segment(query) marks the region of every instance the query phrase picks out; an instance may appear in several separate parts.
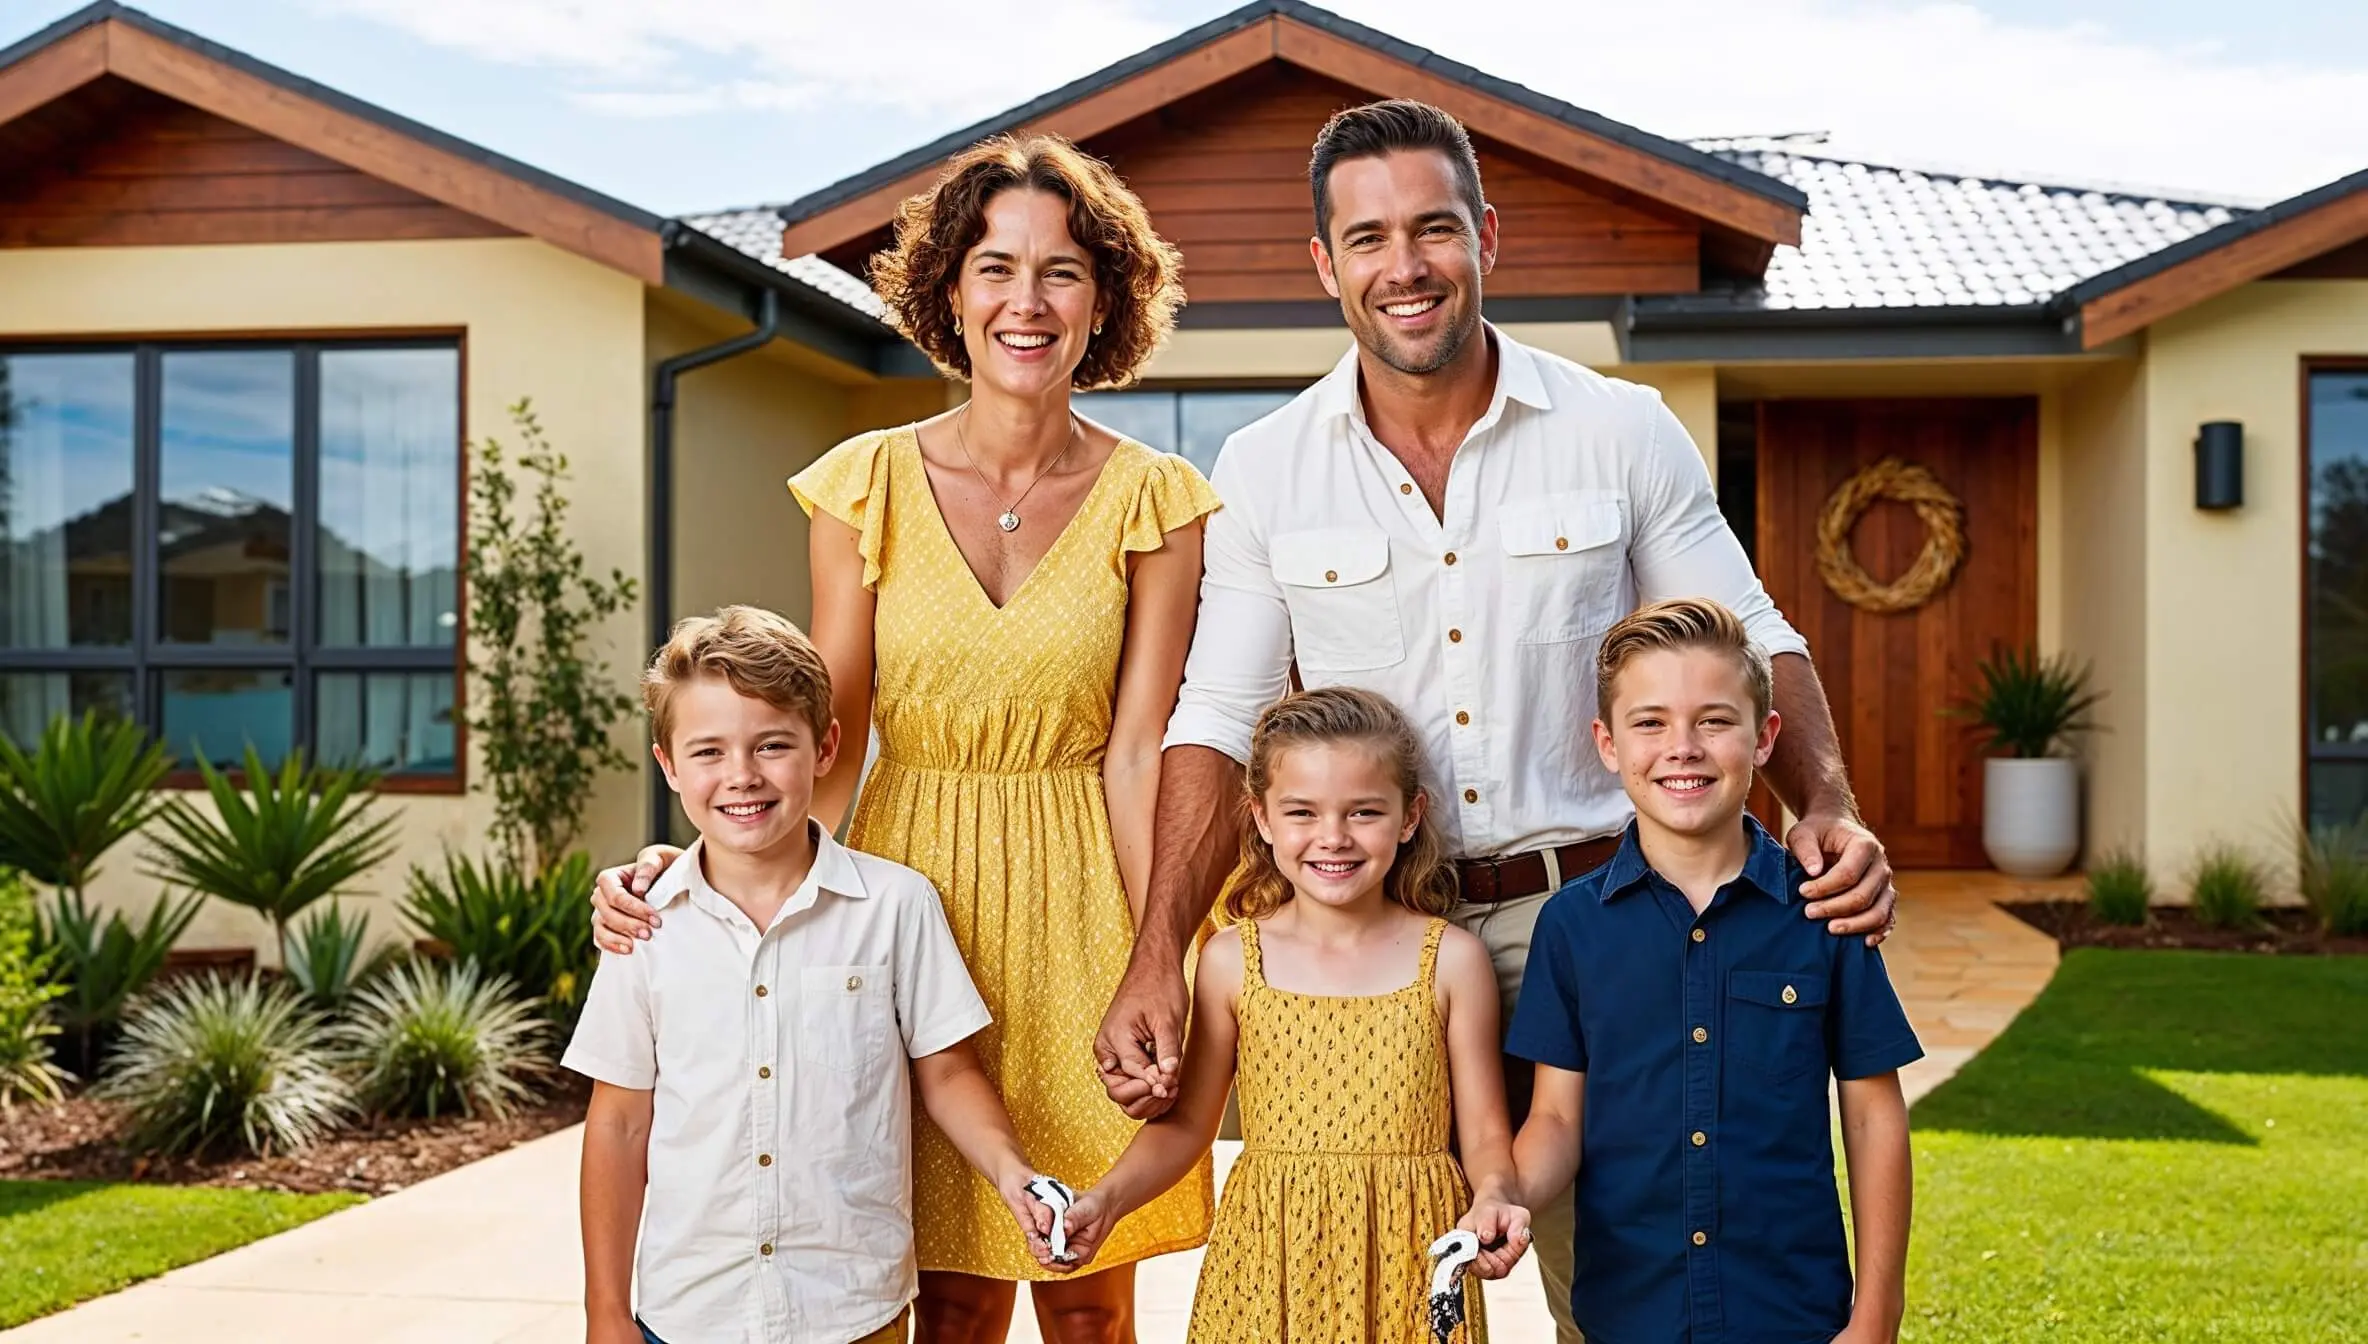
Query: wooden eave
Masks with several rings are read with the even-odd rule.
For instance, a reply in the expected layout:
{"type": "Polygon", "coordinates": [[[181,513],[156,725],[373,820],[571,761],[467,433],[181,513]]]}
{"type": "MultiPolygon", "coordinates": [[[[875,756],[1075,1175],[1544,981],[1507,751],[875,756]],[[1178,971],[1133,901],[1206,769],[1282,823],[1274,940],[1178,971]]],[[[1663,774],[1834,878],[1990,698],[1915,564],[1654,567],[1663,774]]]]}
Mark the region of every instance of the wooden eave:
{"type": "Polygon", "coordinates": [[[74,28],[0,68],[0,125],[9,122],[107,75],[122,79],[447,205],[625,273],[654,288],[665,284],[664,245],[654,216],[645,224],[438,144],[383,120],[303,92],[293,77],[276,81],[114,13],[74,28]]]}
{"type": "MultiPolygon", "coordinates": [[[[1287,63],[1382,97],[1417,98],[1450,112],[1476,134],[1701,219],[1712,232],[1738,236],[1731,255],[1764,259],[1775,245],[1800,242],[1802,208],[1694,170],[1635,145],[1625,144],[1284,13],[1269,14],[1086,94],[1001,128],[1017,134],[1050,133],[1078,142],[1099,135],[1272,61],[1287,63]]],[[[828,252],[887,227],[902,200],[927,188],[943,170],[942,160],[936,159],[787,224],[781,245],[784,256],[828,252]]]]}

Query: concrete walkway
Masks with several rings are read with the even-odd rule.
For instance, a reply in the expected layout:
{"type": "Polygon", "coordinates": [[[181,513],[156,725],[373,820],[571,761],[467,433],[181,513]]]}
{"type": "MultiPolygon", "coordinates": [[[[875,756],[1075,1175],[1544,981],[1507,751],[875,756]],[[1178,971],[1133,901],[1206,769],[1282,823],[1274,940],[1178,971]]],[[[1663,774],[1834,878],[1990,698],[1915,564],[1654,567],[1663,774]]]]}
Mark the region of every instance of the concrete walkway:
{"type": "MultiPolygon", "coordinates": [[[[0,1344],[113,1344],[123,1340],[213,1344],[326,1340],[341,1344],[570,1344],[583,1338],[574,1187],[581,1130],[570,1129],[389,1196],[0,1335],[0,1344]]],[[[1929,1055],[1904,1075],[1911,1101],[1938,1085],[1990,1040],[2043,988],[2057,963],[2054,942],[1993,907],[1991,901],[2064,894],[2066,883],[2024,884],[1989,873],[1916,873],[1905,876],[1899,930],[1886,946],[1887,964],[1929,1055]]],[[[1182,1344],[1199,1255],[1177,1255],[1150,1262],[1139,1271],[1142,1344],[1182,1344]]],[[[1492,1338],[1499,1344],[1550,1344],[1552,1335],[1531,1259],[1512,1278],[1489,1287],[1492,1338]]],[[[1024,1299],[1013,1341],[1036,1338],[1024,1299]]],[[[1237,1145],[1219,1145],[1220,1178],[1237,1145]]]]}

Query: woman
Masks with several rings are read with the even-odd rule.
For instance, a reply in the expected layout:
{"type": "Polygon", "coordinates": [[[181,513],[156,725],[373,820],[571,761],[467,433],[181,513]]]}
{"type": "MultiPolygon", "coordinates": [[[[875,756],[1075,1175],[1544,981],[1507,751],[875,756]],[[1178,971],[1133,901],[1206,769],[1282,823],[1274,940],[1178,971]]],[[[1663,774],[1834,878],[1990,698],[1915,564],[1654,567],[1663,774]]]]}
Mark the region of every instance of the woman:
{"type": "MultiPolygon", "coordinates": [[[[1178,256],[1109,167],[1055,138],[996,138],[960,156],[931,190],[903,204],[892,249],[874,261],[873,281],[911,340],[972,391],[967,405],[919,424],[853,438],[790,482],[812,521],[813,637],[830,667],[839,722],[877,727],[879,756],[854,808],[849,844],[918,869],[938,886],[967,965],[996,1021],[977,1041],[1027,1151],[1043,1170],[1081,1188],[1102,1178],[1137,1128],[1104,1097],[1091,1050],[1096,1027],[1126,965],[1147,882],[1161,736],[1177,695],[1197,607],[1202,521],[1218,500],[1191,465],[1078,418],[1071,393],[1133,381],[1170,328],[1181,297],[1178,256]]],[[[1049,1278],[1010,1233],[1002,1201],[921,1118],[914,1166],[920,1339],[958,1344],[1004,1340],[1019,1280],[1031,1280],[1044,1339],[1061,1344],[1132,1342],[1133,1261],[1205,1242],[1212,1203],[1209,1165],[1130,1221],[1085,1275],[1049,1278]]],[[[647,914],[608,873],[596,898],[603,945],[618,951],[647,914]]],[[[864,752],[850,749],[816,792],[819,819],[835,827],[854,796],[864,752]]],[[[634,872],[637,891],[676,851],[653,846],[634,872]]]]}

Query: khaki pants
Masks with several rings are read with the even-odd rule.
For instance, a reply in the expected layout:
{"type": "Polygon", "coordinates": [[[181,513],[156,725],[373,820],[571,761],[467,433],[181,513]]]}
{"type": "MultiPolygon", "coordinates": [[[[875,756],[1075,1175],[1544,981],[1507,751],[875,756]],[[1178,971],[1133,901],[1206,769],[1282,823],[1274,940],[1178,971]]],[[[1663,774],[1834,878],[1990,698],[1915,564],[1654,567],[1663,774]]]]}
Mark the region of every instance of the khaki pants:
{"type": "MultiPolygon", "coordinates": [[[[1499,986],[1503,1028],[1508,1028],[1520,993],[1536,920],[1550,893],[1491,903],[1458,903],[1447,915],[1454,924],[1479,938],[1488,951],[1499,986]]],[[[1573,1193],[1567,1188],[1543,1206],[1531,1209],[1534,1256],[1537,1260],[1559,1344],[1584,1344],[1572,1318],[1570,1295],[1575,1253],[1573,1193]]],[[[1527,1112],[1532,1088],[1532,1064],[1509,1056],[1505,1060],[1508,1103],[1516,1130],[1527,1112]]]]}

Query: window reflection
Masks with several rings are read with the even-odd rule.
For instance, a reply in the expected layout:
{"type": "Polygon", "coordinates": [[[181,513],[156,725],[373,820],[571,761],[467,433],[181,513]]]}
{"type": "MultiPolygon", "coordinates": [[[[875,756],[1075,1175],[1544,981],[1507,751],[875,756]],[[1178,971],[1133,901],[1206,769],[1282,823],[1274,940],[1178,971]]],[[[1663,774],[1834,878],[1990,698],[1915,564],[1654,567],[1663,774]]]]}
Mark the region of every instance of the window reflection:
{"type": "Polygon", "coordinates": [[[1298,393],[1287,389],[1225,390],[1186,389],[1173,391],[1131,391],[1084,394],[1075,399],[1080,413],[1122,434],[1158,449],[1183,455],[1205,475],[1211,474],[1226,437],[1292,400],[1298,393]]]}
{"type": "Polygon", "coordinates": [[[182,669],[161,673],[161,736],[168,750],[185,763],[202,758],[221,768],[242,764],[246,746],[252,744],[267,766],[283,759],[290,747],[293,727],[292,674],[288,669],[182,669]]]}
{"type": "Polygon", "coordinates": [[[2314,822],[2349,822],[2368,804],[2368,372],[2319,371],[2311,375],[2310,446],[2309,654],[2311,781],[2310,808],[2314,822]]]}
{"type": "Polygon", "coordinates": [[[459,377],[457,352],[447,349],[323,351],[319,361],[321,410],[319,507],[320,641],[329,646],[450,645],[456,636],[459,479],[459,377]]]}
{"type": "Polygon", "coordinates": [[[456,771],[452,673],[338,673],[321,675],[317,682],[316,737],[320,759],[329,763],[366,766],[387,773],[452,773],[456,771]]]}
{"type": "Polygon", "coordinates": [[[52,718],[75,717],[93,711],[106,718],[131,718],[130,673],[90,671],[28,673],[0,673],[0,731],[20,745],[36,742],[52,718]]]}
{"type": "Polygon", "coordinates": [[[0,356],[0,648],[32,649],[125,645],[132,638],[132,520],[134,359],[129,353],[0,356]]]}
{"type": "Polygon", "coordinates": [[[289,641],[294,437],[294,357],[284,350],[172,352],[162,360],[159,549],[162,638],[171,642],[222,645],[283,645],[289,641]]]}

